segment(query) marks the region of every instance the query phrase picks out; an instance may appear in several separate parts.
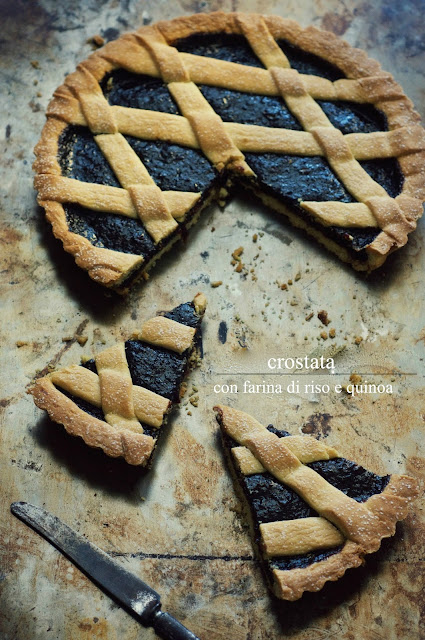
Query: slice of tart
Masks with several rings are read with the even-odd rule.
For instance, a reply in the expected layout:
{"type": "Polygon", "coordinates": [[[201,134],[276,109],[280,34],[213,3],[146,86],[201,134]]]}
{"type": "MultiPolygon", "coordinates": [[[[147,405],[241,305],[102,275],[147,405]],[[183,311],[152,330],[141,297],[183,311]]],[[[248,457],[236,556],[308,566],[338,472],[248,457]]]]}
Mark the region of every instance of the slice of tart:
{"type": "Polygon", "coordinates": [[[163,431],[168,415],[173,406],[179,402],[182,383],[197,354],[197,347],[200,343],[202,319],[206,308],[206,300],[204,294],[197,294],[192,302],[182,304],[145,322],[142,326],[140,333],[128,340],[100,352],[94,358],[81,365],[72,365],[53,372],[37,380],[29,391],[38,407],[47,411],[53,421],[63,425],[69,434],[81,437],[88,446],[101,448],[110,457],[123,457],[130,465],[149,465],[158,439],[163,431]]]}
{"type": "Polygon", "coordinates": [[[232,470],[249,506],[255,542],[268,584],[277,597],[286,600],[298,600],[305,591],[319,591],[327,581],[338,580],[348,569],[362,565],[365,554],[377,551],[383,538],[394,535],[397,521],[406,518],[409,504],[418,494],[418,482],[412,477],[401,475],[379,476],[344,458],[333,448],[309,435],[293,436],[270,425],[265,427],[248,414],[226,406],[216,406],[217,419],[221,427],[225,450],[232,470]]]}
{"type": "Polygon", "coordinates": [[[390,253],[406,244],[409,233],[415,228],[425,197],[425,135],[413,106],[390,74],[382,71],[378,63],[330,33],[275,16],[221,12],[191,16],[147,26],[110,43],[82,62],[56,91],[47,111],[48,119],[35,152],[36,189],[56,237],[93,279],[106,286],[126,289],[134,279],[147,272],[161,255],[183,236],[211,200],[223,199],[223,186],[232,183],[252,189],[267,205],[277,210],[355,268],[366,271],[379,267],[390,253]]]}

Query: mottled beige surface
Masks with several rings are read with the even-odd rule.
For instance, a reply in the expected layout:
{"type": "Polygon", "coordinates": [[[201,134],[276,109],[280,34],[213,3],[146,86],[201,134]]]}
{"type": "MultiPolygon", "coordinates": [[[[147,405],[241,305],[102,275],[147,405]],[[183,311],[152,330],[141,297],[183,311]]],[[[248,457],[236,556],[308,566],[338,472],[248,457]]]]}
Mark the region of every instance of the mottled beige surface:
{"type": "MultiPolygon", "coordinates": [[[[422,637],[424,530],[421,501],[382,550],[368,559],[365,567],[292,605],[271,600],[253,556],[248,531],[224,463],[211,408],[215,402],[229,403],[251,412],[261,421],[327,438],[327,443],[379,473],[405,471],[424,477],[424,390],[423,220],[407,247],[391,258],[383,269],[368,279],[352,271],[275,216],[250,200],[233,200],[224,212],[212,207],[173,258],[167,256],[148,282],[125,300],[111,297],[93,285],[53,240],[36,205],[31,182],[32,150],[44,121],[44,110],[55,87],[91,50],[86,38],[98,33],[112,36],[151,21],[211,9],[246,9],[293,17],[305,25],[324,26],[366,50],[395,75],[423,114],[425,60],[419,19],[424,3],[309,1],[136,1],[2,2],[2,88],[4,95],[1,117],[2,218],[0,230],[3,303],[1,319],[2,366],[0,451],[2,498],[0,521],[0,637],[4,640],[68,640],[154,638],[95,587],[57,551],[9,514],[9,503],[21,499],[45,506],[137,573],[161,593],[165,609],[176,615],[204,640],[275,640],[286,637],[307,640],[330,638],[411,639],[422,637]],[[198,387],[199,408],[184,404],[174,415],[151,472],[146,474],[92,451],[48,421],[25,393],[25,385],[48,364],[68,365],[136,331],[152,313],[191,298],[202,289],[209,299],[204,336],[205,360],[188,382],[198,387]],[[332,343],[345,348],[336,355],[337,374],[330,381],[346,383],[351,372],[371,374],[362,378],[395,385],[393,396],[238,395],[214,394],[214,383],[278,381],[278,376],[265,378],[267,357],[331,353],[332,343]],[[255,272],[246,278],[230,265],[232,251],[243,245],[242,261],[255,272]],[[218,341],[219,322],[228,325],[227,342],[218,341]],[[325,308],[332,322],[325,328],[316,315],[325,308]],[[320,332],[336,329],[336,339],[321,340],[320,332]],[[89,337],[83,348],[75,338],[80,335],[89,337]],[[286,292],[277,285],[293,280],[286,292]],[[224,285],[211,289],[210,282],[220,280],[224,285]]],[[[325,383],[325,375],[313,379],[325,383]]]]}

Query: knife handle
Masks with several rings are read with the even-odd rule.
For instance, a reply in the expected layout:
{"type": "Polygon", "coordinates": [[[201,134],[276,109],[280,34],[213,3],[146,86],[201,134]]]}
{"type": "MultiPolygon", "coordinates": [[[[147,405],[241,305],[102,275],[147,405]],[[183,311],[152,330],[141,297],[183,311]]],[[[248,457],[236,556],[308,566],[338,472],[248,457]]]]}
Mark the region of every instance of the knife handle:
{"type": "Polygon", "coordinates": [[[196,635],[189,630],[168,613],[161,611],[161,609],[157,609],[154,613],[149,623],[158,635],[165,640],[200,640],[196,635]]]}

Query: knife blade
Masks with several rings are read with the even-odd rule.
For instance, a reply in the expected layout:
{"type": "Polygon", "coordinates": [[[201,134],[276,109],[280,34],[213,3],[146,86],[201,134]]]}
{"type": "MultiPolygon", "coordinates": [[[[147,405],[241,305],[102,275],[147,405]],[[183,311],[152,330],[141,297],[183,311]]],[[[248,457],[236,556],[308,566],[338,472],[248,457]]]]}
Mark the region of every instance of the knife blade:
{"type": "Polygon", "coordinates": [[[122,607],[146,627],[152,626],[157,634],[165,640],[201,640],[172,616],[161,610],[160,595],[142,580],[124,568],[104,552],[52,514],[41,508],[25,502],[14,502],[11,506],[11,512],[26,524],[32,528],[60,551],[91,579],[98,586],[109,595],[113,597],[122,607]]]}

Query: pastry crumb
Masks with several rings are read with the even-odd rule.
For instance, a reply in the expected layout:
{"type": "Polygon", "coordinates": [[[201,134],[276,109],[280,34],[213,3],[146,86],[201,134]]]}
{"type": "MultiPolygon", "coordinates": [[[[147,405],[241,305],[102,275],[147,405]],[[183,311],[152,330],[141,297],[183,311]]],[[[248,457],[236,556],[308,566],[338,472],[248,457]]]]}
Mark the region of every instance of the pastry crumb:
{"type": "Polygon", "coordinates": [[[360,344],[363,340],[364,339],[360,336],[356,336],[354,340],[354,341],[356,345],[360,345],[360,344]]]}
{"type": "Polygon", "coordinates": [[[98,48],[103,46],[105,43],[105,39],[99,34],[97,34],[87,39],[87,43],[92,45],[94,48],[98,48]]]}
{"type": "Polygon", "coordinates": [[[81,345],[79,346],[83,346],[87,343],[88,339],[88,336],[77,335],[76,338],[77,342],[81,345]]]}
{"type": "Polygon", "coordinates": [[[305,319],[308,322],[313,318],[314,314],[312,311],[311,313],[306,316],[305,319]]]}
{"type": "Polygon", "coordinates": [[[352,372],[349,379],[351,383],[355,384],[359,384],[362,382],[362,378],[359,374],[353,373],[352,372]]]}
{"type": "Polygon", "coordinates": [[[328,335],[326,331],[322,331],[320,334],[320,336],[322,340],[326,340],[328,339],[328,335]]]}
{"type": "Polygon", "coordinates": [[[229,193],[227,189],[223,187],[222,187],[219,192],[218,201],[219,206],[223,207],[226,205],[226,201],[228,197],[229,193]]]}
{"type": "Polygon", "coordinates": [[[241,256],[244,250],[244,249],[241,245],[240,247],[234,250],[232,254],[233,259],[236,260],[240,260],[240,256],[241,256]]]}
{"type": "Polygon", "coordinates": [[[222,285],[223,283],[223,281],[219,280],[217,281],[215,281],[211,282],[211,286],[212,288],[216,288],[222,285]]]}
{"type": "Polygon", "coordinates": [[[40,64],[38,60],[31,60],[30,62],[31,66],[35,69],[39,69],[40,68],[40,64]]]}
{"type": "Polygon", "coordinates": [[[253,233],[252,240],[255,244],[256,243],[258,239],[258,235],[256,232],[254,235],[253,233]]]}
{"type": "Polygon", "coordinates": [[[24,346],[28,345],[28,343],[27,341],[19,340],[17,341],[16,342],[16,347],[19,348],[23,347],[24,346]]]}
{"type": "Polygon", "coordinates": [[[329,331],[329,337],[331,338],[335,338],[336,332],[335,328],[331,328],[329,331]]]}

